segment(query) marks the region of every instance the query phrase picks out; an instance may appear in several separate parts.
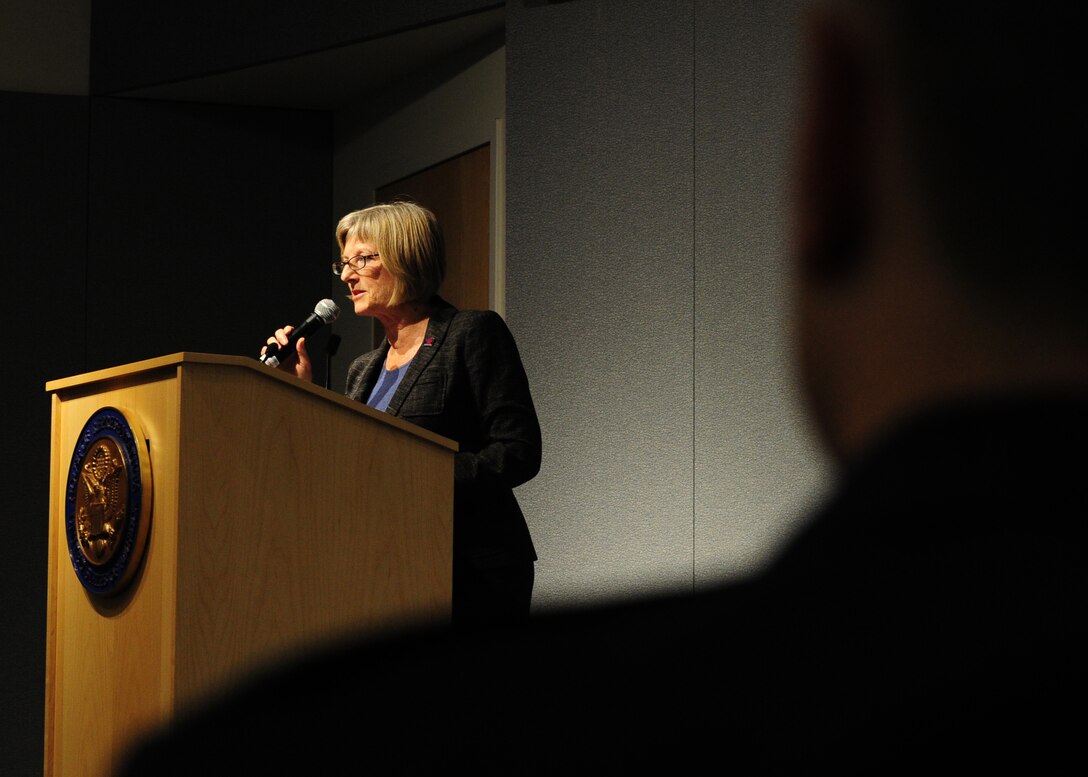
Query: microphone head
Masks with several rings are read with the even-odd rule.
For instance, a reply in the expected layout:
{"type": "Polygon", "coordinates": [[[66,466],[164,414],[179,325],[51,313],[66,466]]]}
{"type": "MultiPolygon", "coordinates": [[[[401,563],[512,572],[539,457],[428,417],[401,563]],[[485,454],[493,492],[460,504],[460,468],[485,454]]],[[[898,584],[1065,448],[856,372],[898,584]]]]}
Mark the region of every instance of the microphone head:
{"type": "Polygon", "coordinates": [[[340,311],[338,306],[330,299],[325,299],[318,302],[313,312],[326,324],[332,323],[337,317],[340,311]]]}

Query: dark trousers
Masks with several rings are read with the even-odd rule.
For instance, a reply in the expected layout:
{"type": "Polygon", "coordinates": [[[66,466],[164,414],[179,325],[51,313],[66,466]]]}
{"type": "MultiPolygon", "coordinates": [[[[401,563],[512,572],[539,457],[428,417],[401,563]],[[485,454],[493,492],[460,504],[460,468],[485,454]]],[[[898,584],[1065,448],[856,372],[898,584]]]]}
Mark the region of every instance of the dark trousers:
{"type": "Polygon", "coordinates": [[[481,568],[473,567],[469,564],[455,565],[453,580],[452,603],[452,622],[455,627],[471,627],[497,625],[513,625],[528,620],[535,575],[535,564],[531,561],[520,564],[481,568]]]}

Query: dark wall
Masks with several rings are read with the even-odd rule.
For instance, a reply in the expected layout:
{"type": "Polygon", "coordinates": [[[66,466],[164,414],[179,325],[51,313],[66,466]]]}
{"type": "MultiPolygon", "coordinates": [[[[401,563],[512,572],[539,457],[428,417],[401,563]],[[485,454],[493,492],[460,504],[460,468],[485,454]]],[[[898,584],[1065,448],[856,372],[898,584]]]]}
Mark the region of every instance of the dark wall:
{"type": "Polygon", "coordinates": [[[6,434],[0,487],[5,498],[6,552],[2,569],[4,639],[0,678],[3,774],[41,775],[43,760],[50,402],[44,387],[49,380],[179,351],[196,351],[255,356],[268,334],[279,325],[300,322],[328,292],[328,262],[331,254],[332,116],[323,112],[259,109],[124,100],[0,93],[0,163],[4,176],[0,245],[6,253],[4,299],[9,314],[6,434]]]}
{"type": "Polygon", "coordinates": [[[48,509],[50,402],[43,388],[46,379],[82,371],[85,364],[85,281],[86,277],[88,100],[81,98],[0,92],[0,248],[4,252],[2,297],[5,310],[4,446],[0,446],[0,491],[3,495],[4,559],[0,566],[0,594],[2,598],[0,659],[0,773],[15,775],[41,774],[43,747],[47,515],[48,509]]]}
{"type": "Polygon", "coordinates": [[[110,366],[183,350],[254,356],[275,327],[301,321],[328,292],[328,264],[331,254],[331,115],[324,113],[99,98],[92,101],[90,127],[89,239],[87,273],[87,354],[89,368],[110,366]]]}

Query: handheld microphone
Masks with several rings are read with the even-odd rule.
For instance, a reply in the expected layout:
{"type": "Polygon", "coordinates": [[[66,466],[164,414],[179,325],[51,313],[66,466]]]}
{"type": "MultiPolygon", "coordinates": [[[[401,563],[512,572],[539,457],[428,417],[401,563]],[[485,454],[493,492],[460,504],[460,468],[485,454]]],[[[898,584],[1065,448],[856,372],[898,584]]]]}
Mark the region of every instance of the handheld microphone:
{"type": "Polygon", "coordinates": [[[301,324],[290,332],[288,336],[288,343],[282,347],[277,344],[268,345],[264,353],[258,357],[261,362],[271,367],[275,367],[288,358],[294,351],[297,340],[307,336],[324,325],[332,323],[339,314],[339,307],[330,299],[325,299],[317,303],[313,313],[301,324]]]}

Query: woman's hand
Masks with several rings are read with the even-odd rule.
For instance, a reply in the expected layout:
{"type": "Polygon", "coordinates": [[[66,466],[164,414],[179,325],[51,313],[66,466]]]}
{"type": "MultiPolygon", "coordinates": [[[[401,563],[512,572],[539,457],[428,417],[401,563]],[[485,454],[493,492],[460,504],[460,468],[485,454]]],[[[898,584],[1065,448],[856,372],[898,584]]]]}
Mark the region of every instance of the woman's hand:
{"type": "MultiPolygon", "coordinates": [[[[312,367],[305,345],[306,340],[303,336],[295,344],[294,352],[287,358],[279,362],[277,368],[291,373],[300,378],[313,382],[312,367]]],[[[261,351],[262,356],[267,349],[268,345],[277,344],[281,347],[286,346],[289,341],[288,337],[295,327],[289,325],[276,330],[274,335],[267,340],[267,344],[261,351]]]]}

